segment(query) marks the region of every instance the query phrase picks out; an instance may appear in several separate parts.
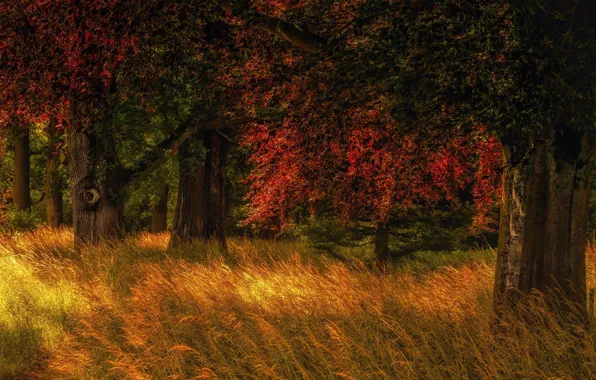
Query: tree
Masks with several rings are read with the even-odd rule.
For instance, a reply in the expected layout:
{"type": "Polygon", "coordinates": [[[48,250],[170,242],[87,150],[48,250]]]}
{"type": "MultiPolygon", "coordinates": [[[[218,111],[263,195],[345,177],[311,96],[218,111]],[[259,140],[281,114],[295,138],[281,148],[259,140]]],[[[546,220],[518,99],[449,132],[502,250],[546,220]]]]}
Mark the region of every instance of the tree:
{"type": "Polygon", "coordinates": [[[225,185],[226,187],[226,165],[229,147],[229,142],[219,133],[224,133],[218,130],[218,132],[212,131],[206,131],[204,137],[204,145],[206,149],[206,157],[204,167],[204,177],[203,184],[202,201],[204,205],[206,219],[203,228],[203,238],[207,240],[215,239],[221,248],[227,251],[227,244],[225,222],[227,203],[225,185]]]}
{"type": "Polygon", "coordinates": [[[50,120],[46,129],[47,139],[47,156],[45,176],[45,197],[46,219],[49,226],[55,228],[60,227],[63,223],[63,201],[62,197],[63,183],[62,178],[59,172],[59,168],[61,164],[60,159],[60,149],[57,149],[61,146],[60,137],[60,131],[56,129],[54,120],[50,120]]]}
{"type": "MultiPolygon", "coordinates": [[[[6,202],[5,200],[6,196],[0,187],[0,226],[3,226],[6,222],[6,214],[5,216],[6,208],[6,202]]],[[[4,168],[2,164],[4,161],[4,156],[7,143],[7,138],[0,133],[0,160],[0,169],[4,168]]],[[[0,173],[2,173],[2,170],[0,170],[0,173]]]]}
{"type": "Polygon", "coordinates": [[[16,206],[18,211],[24,211],[30,209],[31,205],[30,184],[30,150],[29,131],[27,129],[23,130],[17,131],[14,147],[14,171],[12,193],[13,201],[16,206]]]}
{"type": "Polygon", "coordinates": [[[114,120],[114,105],[132,93],[139,95],[144,89],[141,84],[157,76],[161,68],[152,66],[156,59],[171,52],[174,45],[180,51],[191,45],[200,46],[201,23],[192,15],[200,15],[191,3],[182,5],[175,1],[152,0],[141,4],[130,0],[80,1],[69,2],[20,0],[0,2],[0,34],[4,37],[0,49],[0,86],[2,90],[0,104],[8,112],[36,117],[52,113],[64,122],[69,155],[69,173],[76,246],[123,235],[122,217],[123,189],[136,174],[125,169],[119,159],[115,137],[118,133],[114,120]],[[174,35],[177,43],[171,43],[174,35]]]}
{"type": "Polygon", "coordinates": [[[174,246],[194,240],[202,236],[202,229],[205,217],[204,206],[201,197],[203,193],[204,165],[202,157],[201,141],[198,139],[192,139],[183,143],[178,153],[179,171],[178,197],[171,238],[170,245],[174,246]]]}
{"type": "Polygon", "coordinates": [[[174,246],[196,240],[208,241],[215,239],[224,251],[227,247],[225,225],[226,206],[225,171],[228,148],[228,142],[214,131],[209,130],[200,132],[201,137],[188,140],[183,144],[178,153],[179,163],[179,173],[178,198],[173,227],[171,245],[174,246]]]}
{"type": "Polygon", "coordinates": [[[166,184],[163,189],[162,194],[157,203],[152,206],[152,218],[151,233],[159,233],[167,231],[167,218],[168,208],[169,190],[169,186],[166,184]]]}
{"type": "MultiPolygon", "coordinates": [[[[187,130],[188,140],[182,143],[178,156],[180,173],[178,187],[178,197],[170,245],[174,246],[195,240],[203,241],[216,240],[222,250],[227,250],[225,225],[226,213],[226,181],[225,176],[229,144],[226,135],[234,131],[246,122],[246,114],[234,106],[243,93],[232,86],[235,81],[229,79],[229,74],[240,62],[251,59],[244,50],[236,47],[238,36],[231,32],[229,25],[220,21],[210,21],[205,26],[205,41],[210,53],[205,58],[205,68],[196,82],[197,87],[181,86],[186,91],[191,91],[193,95],[181,96],[185,99],[192,98],[195,105],[200,105],[207,119],[196,123],[192,130],[187,130]]],[[[196,71],[196,63],[192,61],[175,66],[179,73],[172,76],[179,80],[196,71]]],[[[186,84],[188,78],[181,81],[186,84]]],[[[239,30],[240,35],[245,31],[239,30]]]]}
{"type": "Polygon", "coordinates": [[[495,306],[497,310],[508,303],[515,302],[519,295],[536,289],[548,292],[555,298],[562,296],[564,302],[571,301],[571,306],[585,313],[586,297],[585,250],[592,171],[596,157],[596,144],[594,109],[596,102],[594,87],[596,83],[596,5],[589,1],[558,4],[523,3],[513,9],[525,49],[536,51],[537,55],[528,60],[535,73],[533,78],[527,80],[528,94],[513,104],[519,106],[538,101],[530,113],[537,118],[531,128],[520,128],[501,132],[507,166],[504,174],[498,261],[495,283],[495,306]],[[553,72],[547,73],[545,65],[552,66],[553,72]]]}

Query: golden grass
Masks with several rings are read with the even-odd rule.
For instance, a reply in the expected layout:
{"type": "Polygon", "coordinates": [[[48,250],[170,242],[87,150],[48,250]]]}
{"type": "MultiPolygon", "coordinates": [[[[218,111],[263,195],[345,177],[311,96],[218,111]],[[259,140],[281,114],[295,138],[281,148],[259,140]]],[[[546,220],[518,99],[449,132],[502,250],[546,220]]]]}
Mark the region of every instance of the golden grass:
{"type": "MultiPolygon", "coordinates": [[[[127,241],[86,249],[79,255],[70,250],[71,232],[67,230],[41,230],[11,238],[0,238],[0,377],[30,377],[46,379],[166,379],[208,378],[275,379],[443,379],[596,378],[595,334],[574,326],[561,326],[536,299],[529,307],[541,322],[525,326],[505,317],[506,332],[495,333],[491,326],[492,257],[490,253],[422,254],[417,259],[379,273],[356,263],[349,266],[322,258],[300,244],[236,239],[230,241],[230,255],[221,258],[215,246],[196,244],[167,252],[167,234],[138,236],[127,241]],[[19,339],[29,332],[36,338],[19,339]]],[[[595,256],[589,253],[589,287],[595,287],[595,256]]]]}
{"type": "Polygon", "coordinates": [[[83,297],[78,294],[78,285],[62,269],[66,267],[58,261],[46,255],[45,260],[39,261],[34,253],[42,252],[59,241],[59,234],[46,231],[54,240],[35,243],[31,234],[25,238],[17,238],[11,241],[7,237],[0,241],[0,378],[16,377],[35,368],[48,353],[58,349],[70,327],[70,320],[82,318],[89,309],[83,297]]]}

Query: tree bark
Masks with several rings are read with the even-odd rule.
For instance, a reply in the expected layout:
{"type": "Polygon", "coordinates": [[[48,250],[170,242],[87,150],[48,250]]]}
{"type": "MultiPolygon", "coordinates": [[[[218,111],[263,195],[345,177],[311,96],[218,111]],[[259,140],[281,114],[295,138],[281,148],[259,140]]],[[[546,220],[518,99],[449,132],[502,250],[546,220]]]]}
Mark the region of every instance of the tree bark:
{"type": "Polygon", "coordinates": [[[159,233],[163,232],[167,230],[167,217],[168,207],[169,191],[169,187],[170,186],[166,185],[163,190],[159,202],[152,207],[152,222],[151,233],[159,233]]]}
{"type": "Polygon", "coordinates": [[[50,125],[47,130],[48,139],[46,168],[45,179],[45,197],[46,219],[49,226],[55,228],[60,227],[63,223],[63,202],[62,195],[63,183],[58,170],[60,165],[60,156],[55,148],[58,141],[58,137],[57,132],[54,126],[50,125]]]}
{"type": "Polygon", "coordinates": [[[15,142],[14,157],[14,171],[12,195],[14,203],[19,211],[27,210],[31,207],[30,184],[30,139],[29,130],[25,129],[20,133],[15,142]]]}
{"type": "Polygon", "coordinates": [[[224,250],[227,248],[227,242],[225,228],[226,198],[225,185],[225,168],[229,146],[229,142],[213,131],[204,131],[200,137],[184,142],[179,151],[179,166],[180,170],[178,198],[171,241],[171,247],[195,240],[207,241],[215,239],[224,250]]]}
{"type": "Polygon", "coordinates": [[[228,152],[229,150],[229,142],[213,131],[206,131],[204,139],[204,145],[207,151],[205,162],[204,178],[203,185],[203,198],[205,214],[205,222],[203,228],[203,238],[207,240],[216,239],[221,248],[227,250],[227,240],[225,227],[226,205],[227,207],[225,183],[226,179],[225,172],[228,152]]]}
{"type": "Polygon", "coordinates": [[[122,238],[124,233],[123,206],[121,194],[125,179],[122,168],[118,164],[115,148],[115,143],[108,128],[96,127],[69,131],[67,138],[69,153],[69,168],[70,190],[73,212],[73,222],[75,238],[75,248],[79,248],[83,245],[99,243],[106,240],[122,238]]]}
{"type": "Polygon", "coordinates": [[[183,143],[178,151],[179,172],[178,196],[173,225],[170,246],[174,247],[201,238],[204,221],[204,205],[202,201],[204,170],[203,159],[201,156],[202,151],[200,145],[200,140],[192,138],[183,143]]]}
{"type": "Polygon", "coordinates": [[[380,222],[377,226],[375,234],[375,245],[374,249],[375,257],[378,261],[388,261],[390,257],[389,254],[389,248],[388,244],[389,240],[389,229],[387,225],[380,222]]]}
{"type": "Polygon", "coordinates": [[[516,144],[504,144],[506,167],[503,177],[499,244],[494,291],[494,304],[497,315],[516,304],[524,295],[536,290],[544,293],[557,309],[563,312],[579,308],[581,317],[585,317],[586,303],[586,273],[585,258],[590,190],[590,178],[594,160],[594,138],[571,133],[567,136],[559,136],[546,141],[532,144],[521,159],[516,144]]]}

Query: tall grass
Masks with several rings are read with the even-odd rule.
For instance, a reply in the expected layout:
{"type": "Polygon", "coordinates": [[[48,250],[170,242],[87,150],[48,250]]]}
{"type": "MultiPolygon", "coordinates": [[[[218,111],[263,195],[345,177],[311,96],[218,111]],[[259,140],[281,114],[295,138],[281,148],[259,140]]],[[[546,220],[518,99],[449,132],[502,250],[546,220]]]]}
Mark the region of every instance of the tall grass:
{"type": "MultiPolygon", "coordinates": [[[[12,238],[5,238],[0,256],[7,264],[0,265],[0,297],[25,307],[15,309],[0,302],[0,326],[13,333],[3,334],[0,355],[0,374],[5,377],[18,376],[53,379],[184,379],[188,378],[297,379],[373,379],[596,378],[595,334],[578,326],[560,325],[536,297],[528,306],[539,322],[523,325],[506,316],[498,333],[491,324],[491,295],[494,258],[490,252],[422,253],[383,271],[368,268],[356,262],[348,265],[325,259],[300,244],[237,239],[230,242],[230,254],[222,258],[215,246],[195,244],[168,252],[166,235],[143,235],[127,241],[83,250],[80,255],[69,250],[71,232],[63,230],[42,230],[12,238]],[[18,338],[31,332],[36,338],[18,338]],[[28,285],[17,288],[14,284],[23,282],[28,285]],[[8,272],[16,274],[8,281],[8,272]]],[[[589,255],[589,287],[595,286],[595,255],[589,255]]]]}
{"type": "MultiPolygon", "coordinates": [[[[11,242],[6,238],[0,239],[0,378],[13,378],[35,369],[49,353],[57,349],[70,329],[73,320],[82,317],[87,308],[85,299],[78,294],[78,286],[63,270],[63,265],[52,257],[46,256],[44,260],[38,261],[36,257],[39,253],[43,255],[48,254],[40,247],[47,248],[51,245],[31,245],[33,234],[11,242]],[[35,247],[40,251],[30,251],[35,247]]],[[[55,243],[59,237],[52,232],[50,235],[55,243]]],[[[56,244],[51,244],[52,248],[57,248],[56,244]]]]}

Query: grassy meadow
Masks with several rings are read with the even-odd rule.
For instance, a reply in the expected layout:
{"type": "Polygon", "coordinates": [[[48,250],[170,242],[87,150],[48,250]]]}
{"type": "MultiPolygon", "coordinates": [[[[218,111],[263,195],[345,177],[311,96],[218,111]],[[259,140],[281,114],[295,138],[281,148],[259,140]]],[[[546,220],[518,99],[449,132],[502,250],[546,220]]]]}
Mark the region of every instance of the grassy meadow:
{"type": "MultiPolygon", "coordinates": [[[[571,325],[561,326],[536,298],[529,306],[537,322],[522,326],[506,315],[497,330],[491,323],[491,300],[494,253],[489,251],[417,253],[410,258],[384,268],[373,268],[356,260],[347,264],[330,259],[299,243],[231,239],[229,254],[223,258],[214,246],[194,245],[167,251],[168,235],[143,235],[76,253],[72,251],[72,231],[43,229],[29,233],[0,237],[0,378],[67,379],[475,379],[565,379],[596,378],[596,333],[571,325]]],[[[588,287],[596,288],[596,255],[590,250],[588,262],[588,287]]]]}

